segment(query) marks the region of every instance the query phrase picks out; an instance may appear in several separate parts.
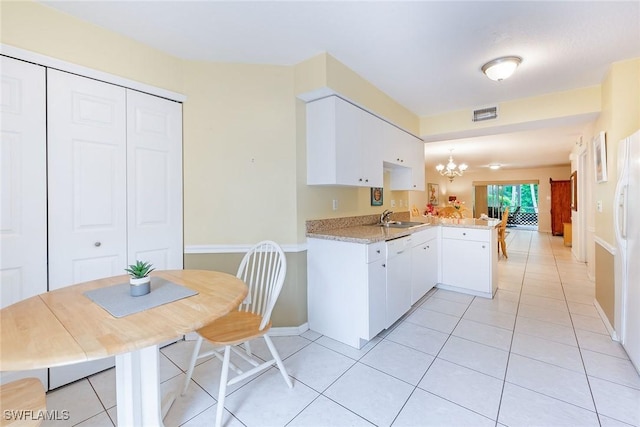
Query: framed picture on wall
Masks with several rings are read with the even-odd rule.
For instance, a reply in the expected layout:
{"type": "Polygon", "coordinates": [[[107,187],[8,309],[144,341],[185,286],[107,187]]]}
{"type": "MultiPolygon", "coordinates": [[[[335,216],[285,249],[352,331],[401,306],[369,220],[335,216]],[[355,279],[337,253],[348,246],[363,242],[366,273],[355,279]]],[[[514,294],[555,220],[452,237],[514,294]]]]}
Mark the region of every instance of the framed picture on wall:
{"type": "Polygon", "coordinates": [[[439,204],[439,188],[438,184],[430,183],[428,183],[428,203],[432,205],[433,206],[438,206],[439,204]]]}
{"type": "Polygon", "coordinates": [[[607,170],[606,143],[604,130],[593,139],[593,143],[595,172],[596,182],[600,183],[608,181],[607,170]]]}
{"type": "Polygon", "coordinates": [[[383,188],[379,187],[372,187],[371,190],[371,206],[382,206],[383,204],[383,188]]]}

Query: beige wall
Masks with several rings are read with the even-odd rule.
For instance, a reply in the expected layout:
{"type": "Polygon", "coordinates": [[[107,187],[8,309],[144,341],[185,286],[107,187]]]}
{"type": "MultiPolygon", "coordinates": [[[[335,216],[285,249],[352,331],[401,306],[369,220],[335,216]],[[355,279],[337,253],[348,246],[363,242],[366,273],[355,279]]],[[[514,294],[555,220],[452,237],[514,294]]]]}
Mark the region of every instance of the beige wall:
{"type": "Polygon", "coordinates": [[[455,195],[460,200],[465,202],[471,209],[474,198],[473,181],[525,181],[530,180],[539,182],[538,196],[539,200],[539,232],[551,232],[550,203],[550,186],[549,179],[558,180],[568,180],[571,172],[570,165],[565,166],[546,168],[520,169],[508,169],[495,171],[489,170],[470,170],[461,177],[455,178],[453,182],[441,176],[435,171],[427,170],[426,181],[439,184],[441,205],[447,202],[449,195],[455,195]]]}
{"type": "MultiPolygon", "coordinates": [[[[615,191],[617,172],[617,160],[618,144],[620,140],[640,129],[640,59],[613,63],[603,82],[602,87],[602,113],[595,125],[594,134],[602,131],[606,131],[608,181],[604,183],[594,184],[593,197],[594,206],[592,206],[595,226],[595,235],[615,248],[615,238],[613,226],[613,202],[615,191]],[[598,201],[602,201],[602,213],[596,210],[595,205],[598,201]]],[[[619,331],[621,319],[621,284],[614,281],[614,271],[612,265],[612,258],[609,253],[596,244],[595,270],[596,278],[596,300],[605,312],[615,330],[619,331]]]]}
{"type": "Polygon", "coordinates": [[[2,43],[28,50],[62,60],[177,92],[183,92],[182,61],[176,58],[130,39],[31,1],[1,1],[0,6],[0,39],[2,43]]]}

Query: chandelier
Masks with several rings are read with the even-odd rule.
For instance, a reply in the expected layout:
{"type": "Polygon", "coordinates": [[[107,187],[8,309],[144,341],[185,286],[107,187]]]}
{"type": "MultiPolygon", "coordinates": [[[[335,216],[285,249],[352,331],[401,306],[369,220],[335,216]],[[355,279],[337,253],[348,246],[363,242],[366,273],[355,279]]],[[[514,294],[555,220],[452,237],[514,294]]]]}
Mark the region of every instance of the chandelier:
{"type": "Polygon", "coordinates": [[[446,165],[440,164],[436,165],[436,170],[443,176],[447,177],[451,183],[456,176],[462,176],[464,172],[469,166],[463,163],[458,166],[454,162],[452,157],[450,154],[448,163],[446,165]]]}

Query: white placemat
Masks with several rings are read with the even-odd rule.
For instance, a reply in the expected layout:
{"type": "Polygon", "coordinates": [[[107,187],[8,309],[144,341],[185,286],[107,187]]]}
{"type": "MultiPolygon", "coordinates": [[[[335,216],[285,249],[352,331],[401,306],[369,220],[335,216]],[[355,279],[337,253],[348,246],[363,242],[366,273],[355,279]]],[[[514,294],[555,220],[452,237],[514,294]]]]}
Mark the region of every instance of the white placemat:
{"type": "Polygon", "coordinates": [[[125,283],[103,288],[97,289],[85,292],[84,295],[100,306],[116,318],[122,317],[152,308],[198,294],[198,292],[188,288],[171,282],[162,278],[151,277],[151,292],[146,295],[134,297],[130,296],[130,283],[125,283]]]}

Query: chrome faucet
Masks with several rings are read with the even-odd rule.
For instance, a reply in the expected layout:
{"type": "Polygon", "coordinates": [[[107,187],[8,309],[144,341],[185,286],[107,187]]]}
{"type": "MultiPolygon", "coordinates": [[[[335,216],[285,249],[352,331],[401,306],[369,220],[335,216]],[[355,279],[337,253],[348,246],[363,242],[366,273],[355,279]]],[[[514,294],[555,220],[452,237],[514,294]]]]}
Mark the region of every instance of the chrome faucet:
{"type": "Polygon", "coordinates": [[[387,209],[382,212],[380,219],[380,224],[385,224],[389,223],[390,220],[389,219],[390,215],[394,212],[387,209]]]}

